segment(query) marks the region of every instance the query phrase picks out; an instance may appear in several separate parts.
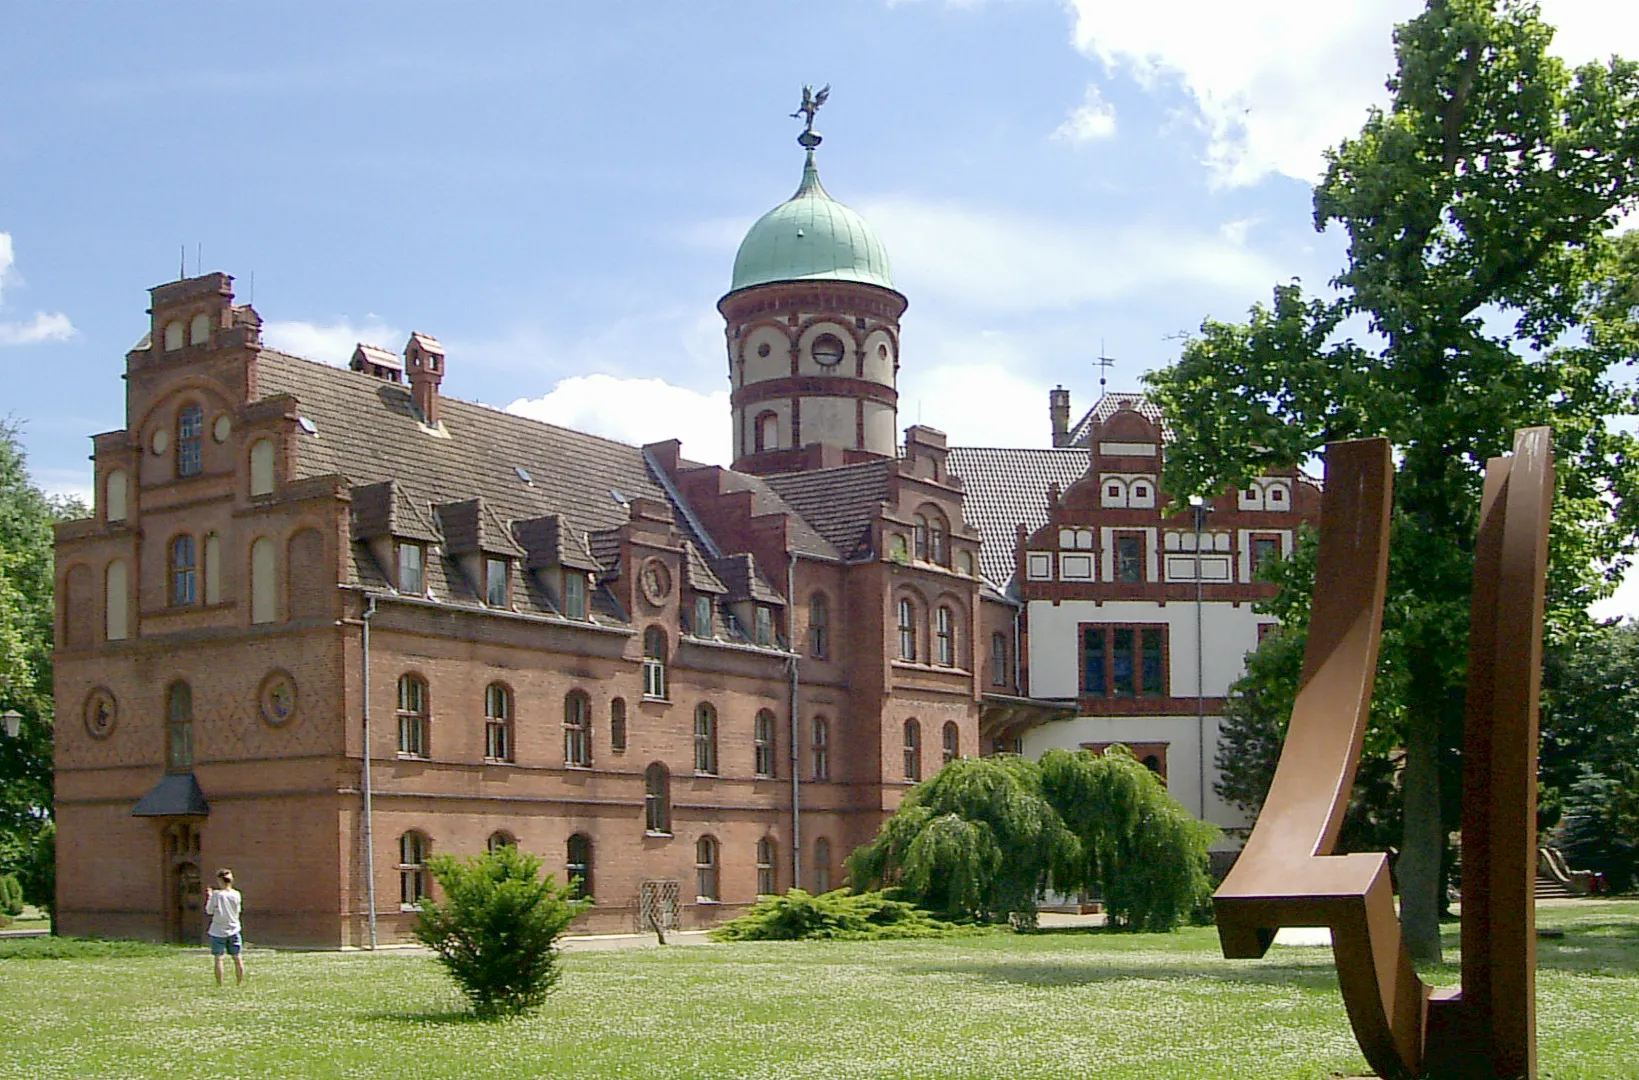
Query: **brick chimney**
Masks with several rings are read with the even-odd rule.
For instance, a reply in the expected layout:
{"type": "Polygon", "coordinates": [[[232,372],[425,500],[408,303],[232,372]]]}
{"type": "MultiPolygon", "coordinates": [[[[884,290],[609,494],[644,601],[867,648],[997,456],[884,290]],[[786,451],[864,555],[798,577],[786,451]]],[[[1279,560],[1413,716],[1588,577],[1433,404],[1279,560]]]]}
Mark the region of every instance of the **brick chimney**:
{"type": "Polygon", "coordinates": [[[412,332],[405,348],[405,364],[413,402],[421,416],[423,423],[430,427],[439,425],[439,388],[444,374],[445,356],[443,347],[434,337],[418,332],[412,332]]]}
{"type": "Polygon", "coordinates": [[[1052,431],[1052,446],[1057,447],[1064,447],[1069,443],[1070,392],[1061,385],[1050,391],[1050,415],[1052,431]]]}

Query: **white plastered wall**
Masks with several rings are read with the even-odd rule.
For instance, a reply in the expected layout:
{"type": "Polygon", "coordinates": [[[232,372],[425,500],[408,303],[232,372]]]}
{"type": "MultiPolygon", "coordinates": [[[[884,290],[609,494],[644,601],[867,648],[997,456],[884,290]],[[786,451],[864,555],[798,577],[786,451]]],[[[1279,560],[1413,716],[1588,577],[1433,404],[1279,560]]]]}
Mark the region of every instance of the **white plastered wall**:
{"type": "Polygon", "coordinates": [[[803,397],[801,401],[801,415],[802,423],[801,440],[803,444],[821,443],[854,448],[857,435],[856,426],[857,416],[855,399],[839,397],[803,397]]]}

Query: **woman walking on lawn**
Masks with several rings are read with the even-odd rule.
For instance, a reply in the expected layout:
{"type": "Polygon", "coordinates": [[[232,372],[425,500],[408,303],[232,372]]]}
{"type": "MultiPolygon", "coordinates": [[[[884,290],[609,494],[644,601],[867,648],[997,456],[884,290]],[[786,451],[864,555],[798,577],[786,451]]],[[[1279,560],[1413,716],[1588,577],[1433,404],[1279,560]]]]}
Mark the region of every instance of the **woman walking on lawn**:
{"type": "Polygon", "coordinates": [[[231,869],[223,868],[216,874],[221,887],[214,889],[207,886],[205,912],[212,917],[208,930],[213,958],[216,982],[220,986],[223,982],[224,954],[232,954],[238,984],[243,983],[245,972],[242,957],[241,894],[233,887],[233,875],[231,869]]]}

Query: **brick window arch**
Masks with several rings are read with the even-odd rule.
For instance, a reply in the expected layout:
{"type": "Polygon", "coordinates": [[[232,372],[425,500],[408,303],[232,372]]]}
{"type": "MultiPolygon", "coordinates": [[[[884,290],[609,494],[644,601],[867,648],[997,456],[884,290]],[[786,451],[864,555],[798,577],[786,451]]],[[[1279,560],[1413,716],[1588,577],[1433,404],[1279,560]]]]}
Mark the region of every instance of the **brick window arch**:
{"type": "Polygon", "coordinates": [[[669,772],[663,763],[653,762],[647,768],[645,774],[645,823],[647,833],[669,835],[671,831],[671,811],[669,793],[669,772]]]}
{"type": "Polygon", "coordinates": [[[942,747],[943,761],[946,765],[960,757],[960,739],[959,726],[953,721],[944,723],[942,731],[942,747]]]}
{"type": "Polygon", "coordinates": [[[610,703],[610,734],[611,750],[616,753],[623,753],[627,747],[627,708],[625,698],[616,696],[610,703]]]}
{"type": "Polygon", "coordinates": [[[504,684],[497,682],[488,685],[485,690],[485,759],[493,761],[512,761],[514,753],[513,734],[513,695],[511,689],[504,684]]]}
{"type": "Polygon", "coordinates": [[[415,829],[401,835],[399,842],[399,862],[398,867],[401,889],[401,909],[415,909],[421,901],[430,896],[429,876],[426,863],[431,853],[431,841],[425,834],[415,829]]]}
{"type": "Polygon", "coordinates": [[[713,836],[707,835],[699,838],[696,845],[697,901],[704,902],[720,902],[719,846],[717,841],[713,836]]]}
{"type": "Polygon", "coordinates": [[[776,721],[773,711],[764,708],[756,714],[754,721],[754,772],[757,777],[770,778],[776,776],[776,744],[775,727],[776,721]]]}
{"type": "Polygon", "coordinates": [[[957,639],[955,613],[949,605],[942,605],[937,608],[935,615],[935,633],[936,661],[939,665],[949,667],[956,666],[957,639]]]}
{"type": "Polygon", "coordinates": [[[566,846],[566,877],[572,885],[575,899],[584,899],[592,896],[593,880],[593,841],[586,833],[575,833],[569,837],[566,846]]]}
{"type": "Polygon", "coordinates": [[[901,597],[897,603],[898,656],[902,660],[914,662],[917,658],[916,624],[917,612],[915,602],[907,597],[901,597]]]}
{"type": "Polygon", "coordinates": [[[589,768],[592,763],[592,732],[590,699],[586,693],[576,690],[566,695],[564,725],[565,749],[565,764],[570,767],[589,768]]]}
{"type": "Polygon", "coordinates": [[[486,841],[486,850],[492,854],[504,847],[517,847],[516,836],[505,830],[498,830],[490,834],[486,841]]]}
{"type": "Polygon", "coordinates": [[[907,719],[903,727],[904,759],[904,772],[905,778],[914,782],[922,780],[922,771],[920,725],[916,719],[907,719]]]}
{"type": "Polygon", "coordinates": [[[809,651],[813,657],[823,659],[829,656],[830,626],[828,597],[823,593],[815,592],[810,596],[808,619],[809,651]]]}
{"type": "Polygon", "coordinates": [[[696,707],[694,734],[694,770],[697,774],[716,775],[718,771],[718,721],[716,708],[707,702],[702,702],[696,707]]]}
{"type": "Polygon", "coordinates": [[[425,758],[430,757],[430,720],[428,687],[425,680],[414,674],[403,674],[398,682],[398,705],[397,709],[398,729],[397,752],[402,757],[425,758]]]}
{"type": "Polygon", "coordinates": [[[170,684],[166,692],[167,748],[167,768],[171,771],[186,771],[192,768],[194,760],[193,741],[193,715],[191,685],[180,680],[170,684]]]}
{"type": "Polygon", "coordinates": [[[179,411],[177,418],[177,433],[176,474],[180,479],[201,474],[203,465],[202,456],[203,451],[204,419],[203,408],[197,404],[188,404],[179,411]]]}

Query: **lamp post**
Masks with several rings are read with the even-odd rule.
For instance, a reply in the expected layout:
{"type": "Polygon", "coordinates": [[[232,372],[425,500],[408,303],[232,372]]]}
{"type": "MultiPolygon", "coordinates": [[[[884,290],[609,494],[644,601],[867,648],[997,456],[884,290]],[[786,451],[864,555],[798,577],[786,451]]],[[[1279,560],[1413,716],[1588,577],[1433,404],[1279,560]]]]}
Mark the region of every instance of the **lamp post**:
{"type": "Polygon", "coordinates": [[[1196,654],[1197,694],[1199,819],[1206,820],[1206,748],[1204,714],[1204,610],[1201,547],[1203,526],[1210,509],[1201,495],[1191,495],[1189,501],[1193,516],[1195,557],[1196,654]]]}
{"type": "Polygon", "coordinates": [[[6,709],[0,716],[0,723],[3,727],[5,735],[9,740],[18,738],[23,717],[21,713],[14,709],[6,709]]]}

